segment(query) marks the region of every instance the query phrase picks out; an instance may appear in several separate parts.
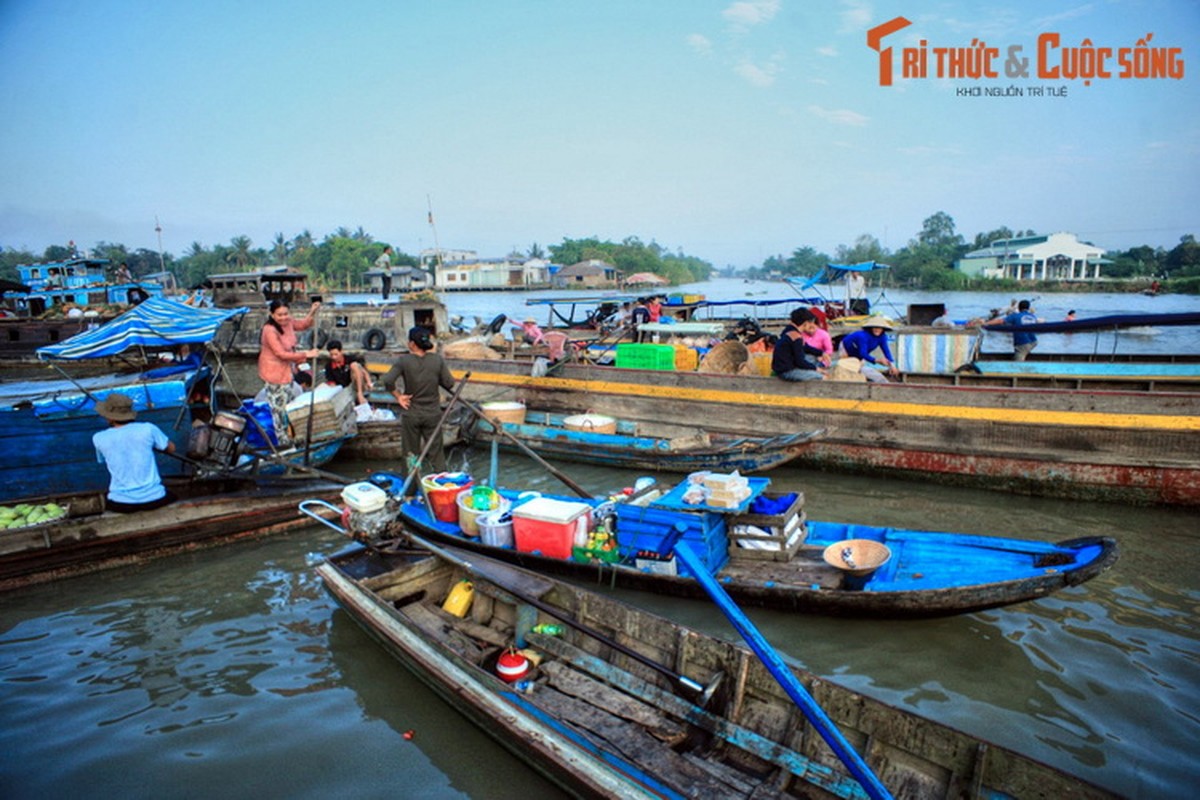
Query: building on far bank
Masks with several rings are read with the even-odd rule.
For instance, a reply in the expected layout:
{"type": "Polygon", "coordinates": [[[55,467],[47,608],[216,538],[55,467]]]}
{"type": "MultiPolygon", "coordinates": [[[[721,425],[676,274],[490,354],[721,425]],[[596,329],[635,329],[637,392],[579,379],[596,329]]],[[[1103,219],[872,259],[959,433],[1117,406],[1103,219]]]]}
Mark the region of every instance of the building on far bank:
{"type": "Polygon", "coordinates": [[[436,288],[440,290],[495,290],[545,287],[549,285],[552,265],[544,259],[526,258],[518,253],[499,258],[480,258],[475,251],[442,250],[440,262],[435,251],[423,250],[420,257],[422,265],[433,275],[436,288]]]}
{"type": "Polygon", "coordinates": [[[1080,241],[1074,234],[1061,232],[1048,235],[995,240],[988,247],[968,252],[955,263],[955,269],[970,277],[997,278],[1031,281],[1096,281],[1101,279],[1101,265],[1113,263],[1104,257],[1106,250],[1088,242],[1080,241]]]}
{"type": "Polygon", "coordinates": [[[589,259],[560,269],[553,277],[554,288],[615,288],[618,283],[619,275],[615,266],[598,259],[589,259]]]}

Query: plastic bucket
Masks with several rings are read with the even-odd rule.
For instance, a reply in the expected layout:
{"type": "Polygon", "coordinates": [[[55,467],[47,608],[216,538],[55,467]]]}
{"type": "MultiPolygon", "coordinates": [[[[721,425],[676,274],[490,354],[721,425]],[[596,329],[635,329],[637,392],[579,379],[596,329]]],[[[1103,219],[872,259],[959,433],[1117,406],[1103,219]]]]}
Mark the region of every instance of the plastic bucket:
{"type": "Polygon", "coordinates": [[[426,477],[422,479],[422,486],[430,509],[434,517],[439,521],[458,524],[459,520],[459,509],[457,498],[459,494],[470,489],[472,484],[470,480],[461,485],[440,483],[436,480],[441,474],[426,477]]]}
{"type": "Polygon", "coordinates": [[[511,504],[507,499],[489,490],[489,495],[493,500],[494,506],[487,508],[479,509],[475,508],[476,498],[480,490],[488,487],[475,487],[474,491],[464,491],[457,495],[458,524],[466,535],[474,537],[480,535],[479,521],[481,517],[494,513],[502,514],[508,510],[511,504]]]}
{"type": "Polygon", "coordinates": [[[479,530],[482,543],[491,546],[505,548],[512,548],[514,543],[513,527],[511,511],[507,510],[489,512],[478,516],[476,522],[479,530]]]}

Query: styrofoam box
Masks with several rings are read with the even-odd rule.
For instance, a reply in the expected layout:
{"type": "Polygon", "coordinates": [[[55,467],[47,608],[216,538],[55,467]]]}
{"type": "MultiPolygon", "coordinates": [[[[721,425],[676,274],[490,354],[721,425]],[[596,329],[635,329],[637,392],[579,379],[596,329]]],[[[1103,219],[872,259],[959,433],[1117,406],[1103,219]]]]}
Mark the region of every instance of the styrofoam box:
{"type": "Polygon", "coordinates": [[[512,510],[515,544],[518,551],[531,553],[537,552],[546,557],[570,559],[577,533],[581,528],[585,536],[590,524],[591,505],[583,503],[540,497],[523,503],[512,510]]]}
{"type": "Polygon", "coordinates": [[[324,403],[329,403],[335,415],[339,415],[347,408],[353,406],[354,394],[348,387],[321,385],[312,392],[305,392],[286,405],[287,411],[292,414],[298,411],[306,411],[312,406],[318,406],[324,403]]]}

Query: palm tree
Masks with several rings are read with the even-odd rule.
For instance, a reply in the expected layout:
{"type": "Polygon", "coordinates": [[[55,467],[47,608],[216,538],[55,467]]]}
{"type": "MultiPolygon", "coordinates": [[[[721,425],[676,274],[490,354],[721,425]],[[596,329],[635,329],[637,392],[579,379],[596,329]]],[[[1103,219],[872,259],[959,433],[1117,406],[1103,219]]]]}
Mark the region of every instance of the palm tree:
{"type": "Polygon", "coordinates": [[[292,243],[292,248],[293,252],[302,252],[312,247],[314,242],[313,236],[308,229],[304,229],[300,234],[293,238],[292,243]]]}
{"type": "Polygon", "coordinates": [[[528,250],[528,258],[533,259],[540,259],[544,258],[544,252],[540,246],[535,242],[528,250]]]}
{"type": "Polygon", "coordinates": [[[233,249],[226,256],[226,262],[233,261],[239,270],[243,269],[247,263],[251,262],[251,247],[252,243],[249,237],[243,235],[233,238],[230,243],[233,249]]]}
{"type": "Polygon", "coordinates": [[[288,243],[281,231],[275,235],[272,251],[273,259],[278,263],[286,265],[289,251],[288,243]]]}

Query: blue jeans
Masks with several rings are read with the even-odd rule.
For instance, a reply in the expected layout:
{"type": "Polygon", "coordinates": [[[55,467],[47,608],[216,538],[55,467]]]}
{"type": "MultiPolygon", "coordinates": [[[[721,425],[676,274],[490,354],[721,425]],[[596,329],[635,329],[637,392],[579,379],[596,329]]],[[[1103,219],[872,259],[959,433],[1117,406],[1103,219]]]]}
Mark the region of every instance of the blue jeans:
{"type": "Polygon", "coordinates": [[[798,368],[795,368],[784,373],[776,375],[779,378],[786,381],[797,382],[817,380],[822,380],[823,376],[818,371],[814,370],[798,368]]]}

